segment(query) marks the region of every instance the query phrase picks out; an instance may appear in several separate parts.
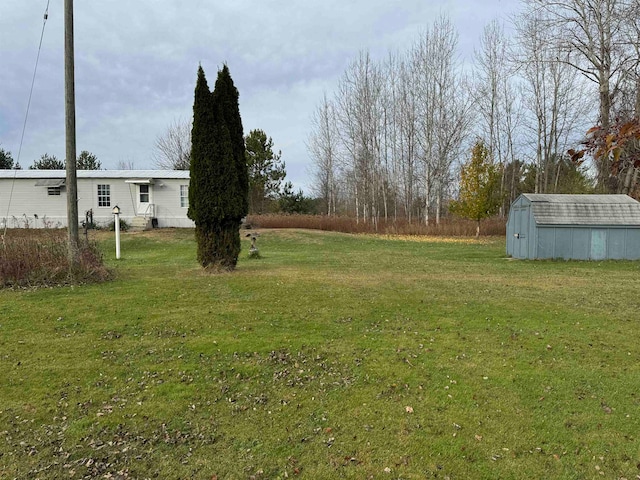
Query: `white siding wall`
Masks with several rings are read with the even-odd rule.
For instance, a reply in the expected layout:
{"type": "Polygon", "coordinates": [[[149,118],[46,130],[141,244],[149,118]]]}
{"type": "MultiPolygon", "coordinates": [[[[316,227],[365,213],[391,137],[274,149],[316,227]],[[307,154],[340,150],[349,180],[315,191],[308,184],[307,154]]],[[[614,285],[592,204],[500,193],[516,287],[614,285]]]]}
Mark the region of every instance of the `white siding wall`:
{"type": "Polygon", "coordinates": [[[12,180],[2,180],[0,184],[0,227],[7,225],[10,229],[22,227],[39,228],[45,227],[44,222],[49,222],[50,227],[58,227],[66,225],[66,193],[63,187],[60,196],[48,196],[46,187],[35,187],[36,179],[16,179],[13,188],[13,194],[11,194],[12,180]],[[8,211],[7,210],[10,197],[12,202],[8,211]],[[60,223],[60,219],[64,219],[64,223],[60,223]]]}
{"type": "Polygon", "coordinates": [[[152,187],[152,201],[156,206],[155,212],[159,227],[194,227],[194,222],[187,218],[187,207],[180,207],[180,185],[189,185],[189,179],[176,180],[178,179],[164,179],[156,182],[152,187]]]}
{"type": "MultiPolygon", "coordinates": [[[[37,179],[15,179],[12,196],[11,191],[12,180],[0,178],[0,227],[4,227],[5,221],[10,228],[24,228],[28,222],[29,228],[42,228],[46,225],[53,228],[66,226],[67,222],[66,216],[67,204],[66,188],[62,188],[60,196],[48,196],[47,187],[35,186],[37,179]],[[11,204],[7,215],[7,206],[11,196],[11,204]]],[[[136,184],[126,183],[124,178],[78,178],[78,213],[80,223],[84,220],[86,210],[93,209],[94,222],[98,224],[106,224],[113,221],[112,207],[118,205],[121,210],[121,218],[129,222],[136,216],[137,204],[136,184]],[[97,185],[99,185],[110,185],[110,207],[98,207],[97,185]]],[[[150,185],[151,201],[155,206],[155,216],[158,220],[158,227],[193,227],[194,223],[186,217],[187,209],[180,206],[180,185],[188,185],[189,179],[156,179],[154,184],[150,185]]]]}

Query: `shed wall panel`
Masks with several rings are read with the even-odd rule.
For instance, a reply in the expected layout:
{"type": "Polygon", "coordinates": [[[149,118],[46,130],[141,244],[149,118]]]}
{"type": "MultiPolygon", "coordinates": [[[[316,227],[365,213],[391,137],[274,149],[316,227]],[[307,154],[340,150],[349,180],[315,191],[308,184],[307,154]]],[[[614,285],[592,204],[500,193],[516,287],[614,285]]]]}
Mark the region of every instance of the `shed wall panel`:
{"type": "Polygon", "coordinates": [[[626,229],[626,259],[636,260],[640,259],[640,228],[626,229]]]}
{"type": "Polygon", "coordinates": [[[590,244],[590,229],[584,228],[572,228],[572,259],[583,260],[589,260],[590,244]]]}
{"type": "Polygon", "coordinates": [[[555,228],[537,228],[538,237],[537,244],[538,249],[536,257],[542,259],[554,258],[555,228]]]}
{"type": "Polygon", "coordinates": [[[553,258],[557,258],[568,259],[572,258],[572,229],[568,228],[554,228],[554,251],[553,258]]]}
{"type": "Polygon", "coordinates": [[[626,229],[613,228],[608,230],[607,250],[607,258],[612,259],[624,259],[626,254],[625,250],[626,242],[626,229]]]}

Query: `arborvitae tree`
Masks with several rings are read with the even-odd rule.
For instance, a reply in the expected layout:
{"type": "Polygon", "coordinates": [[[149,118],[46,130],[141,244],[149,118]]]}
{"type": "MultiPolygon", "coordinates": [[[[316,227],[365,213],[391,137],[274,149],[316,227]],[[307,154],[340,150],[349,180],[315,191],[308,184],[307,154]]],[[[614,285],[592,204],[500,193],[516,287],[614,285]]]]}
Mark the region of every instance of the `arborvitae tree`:
{"type": "Polygon", "coordinates": [[[239,230],[242,218],[248,213],[248,180],[242,124],[238,104],[238,92],[225,65],[218,75],[213,93],[209,89],[203,69],[199,68],[195,92],[190,173],[189,204],[188,216],[196,223],[197,257],[200,264],[214,269],[234,270],[240,250],[240,239],[239,230]]]}

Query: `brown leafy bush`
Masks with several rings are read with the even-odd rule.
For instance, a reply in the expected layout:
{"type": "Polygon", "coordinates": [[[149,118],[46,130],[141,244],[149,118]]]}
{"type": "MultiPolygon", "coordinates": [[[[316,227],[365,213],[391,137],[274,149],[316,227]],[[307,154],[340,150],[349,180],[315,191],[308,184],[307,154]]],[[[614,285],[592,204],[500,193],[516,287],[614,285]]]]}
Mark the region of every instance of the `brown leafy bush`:
{"type": "MultiPolygon", "coordinates": [[[[392,221],[381,220],[376,224],[372,223],[356,222],[356,218],[343,216],[307,215],[252,215],[247,217],[246,224],[255,228],[294,228],[311,229],[349,233],[370,233],[402,235],[443,236],[458,237],[475,236],[477,223],[475,221],[459,218],[448,218],[442,219],[439,225],[426,225],[416,222],[410,223],[403,219],[392,221]]],[[[497,217],[483,220],[481,234],[485,236],[502,236],[506,234],[506,219],[497,217]]]]}
{"type": "Polygon", "coordinates": [[[79,257],[79,262],[75,265],[69,261],[66,232],[62,230],[49,230],[17,229],[8,231],[2,238],[0,245],[0,288],[19,287],[46,286],[98,282],[109,279],[110,273],[103,264],[101,253],[93,242],[81,242],[79,257]]]}

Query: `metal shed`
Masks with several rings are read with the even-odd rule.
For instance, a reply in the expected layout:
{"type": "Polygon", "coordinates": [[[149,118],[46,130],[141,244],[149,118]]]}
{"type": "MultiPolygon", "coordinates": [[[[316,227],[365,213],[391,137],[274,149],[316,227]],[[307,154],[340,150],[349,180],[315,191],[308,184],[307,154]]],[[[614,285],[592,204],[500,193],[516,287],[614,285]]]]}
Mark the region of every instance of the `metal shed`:
{"type": "Polygon", "coordinates": [[[640,259],[640,203],[626,195],[571,195],[549,194],[522,194],[512,204],[507,225],[507,254],[517,259],[566,259],[589,260],[624,259],[635,260],[640,259]]]}

